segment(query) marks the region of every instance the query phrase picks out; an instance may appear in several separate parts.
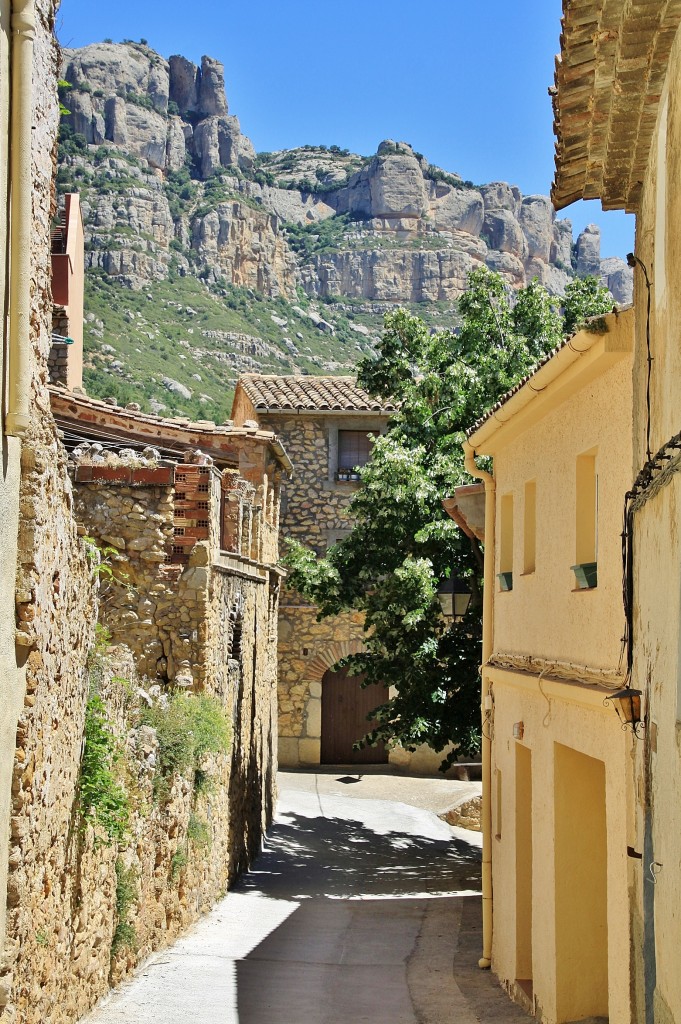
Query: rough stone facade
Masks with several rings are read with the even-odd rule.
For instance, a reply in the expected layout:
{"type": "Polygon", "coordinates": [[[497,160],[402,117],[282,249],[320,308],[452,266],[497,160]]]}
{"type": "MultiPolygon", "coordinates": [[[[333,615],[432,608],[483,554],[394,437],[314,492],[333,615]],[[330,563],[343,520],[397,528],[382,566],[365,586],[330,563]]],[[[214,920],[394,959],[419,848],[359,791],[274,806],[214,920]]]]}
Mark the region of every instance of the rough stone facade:
{"type": "MultiPolygon", "coordinates": [[[[307,604],[296,604],[300,599],[295,592],[288,590],[283,595],[279,619],[279,667],[278,690],[279,714],[279,760],[282,765],[320,764],[321,755],[323,675],[343,657],[361,650],[363,643],[363,616],[359,613],[349,613],[327,618],[318,623],[316,608],[307,604]]],[[[382,698],[377,693],[377,704],[382,698]]]]}
{"type": "MultiPolygon", "coordinates": [[[[322,676],[343,656],[361,650],[363,642],[363,615],[347,613],[318,622],[316,607],[302,601],[298,594],[289,590],[283,594],[279,620],[279,758],[282,765],[315,764],[320,763],[322,676]]],[[[350,529],[346,507],[358,484],[334,480],[338,429],[381,430],[385,425],[388,416],[364,416],[320,413],[316,415],[258,415],[259,422],[282,437],[295,468],[294,476],[286,483],[281,522],[282,534],[298,540],[324,554],[328,547],[350,529]]]]}
{"type": "MultiPolygon", "coordinates": [[[[232,415],[237,426],[257,425],[273,431],[283,442],[294,466],[292,478],[286,481],[282,494],[281,535],[292,537],[322,554],[351,529],[347,506],[359,483],[339,478],[339,431],[382,432],[394,407],[390,402],[381,403],[360,389],[352,377],[287,377],[248,375],[241,378],[235,394],[232,415]]],[[[282,765],[320,764],[322,753],[322,720],[323,678],[343,657],[362,650],[364,639],[364,621],[361,613],[347,613],[317,621],[317,609],[288,587],[283,589],[280,608],[278,657],[279,661],[279,760],[282,765]]],[[[402,770],[428,774],[436,773],[444,755],[423,744],[413,752],[396,745],[389,751],[388,760],[402,770]]],[[[382,703],[383,695],[377,691],[375,705],[382,703]]],[[[348,751],[349,762],[355,753],[348,751]]]]}
{"type": "MultiPolygon", "coordinates": [[[[53,309],[50,288],[50,228],[55,210],[52,186],[58,112],[56,90],[59,62],[53,34],[55,3],[37,0],[26,7],[35,12],[31,115],[26,128],[31,140],[31,175],[29,369],[29,424],[24,437],[2,435],[4,468],[0,484],[0,533],[4,566],[0,578],[0,666],[3,688],[0,728],[0,884],[0,1019],[3,1024],[71,1023],[151,950],[164,945],[207,908],[255,853],[273,805],[277,731],[272,728],[276,672],[277,572],[262,565],[262,558],[276,562],[277,493],[264,439],[243,435],[228,441],[230,456],[244,470],[239,545],[220,548],[219,522],[187,552],[166,493],[146,483],[151,505],[148,518],[119,501],[123,489],[133,492],[133,478],[118,482],[119,521],[115,526],[136,558],[141,582],[166,563],[152,559],[159,532],[169,539],[170,574],[183,578],[181,595],[197,625],[198,647],[182,646],[183,610],[175,617],[165,608],[171,643],[169,660],[178,685],[185,661],[191,661],[190,689],[216,695],[231,720],[233,739],[229,754],[209,755],[201,767],[212,774],[215,788],[197,795],[190,778],[174,775],[163,803],[153,800],[159,743],[153,729],[130,717],[130,704],[140,705],[134,660],[124,647],[91,661],[97,618],[107,616],[106,578],[88,560],[88,542],[79,536],[66,454],[51,412],[48,373],[53,309]],[[94,685],[104,703],[108,726],[120,741],[123,757],[115,769],[130,796],[130,839],[110,846],[83,820],[79,789],[87,706],[94,685]],[[136,941],[112,954],[112,939],[117,928],[116,861],[136,879],[128,920],[136,941]],[[240,638],[238,659],[224,657],[236,629],[240,638]],[[179,638],[172,647],[173,621],[179,638]]],[[[12,4],[0,0],[0,125],[3,139],[0,196],[7,202],[5,166],[11,109],[9,87],[13,41],[23,33],[11,33],[12,4]]],[[[19,375],[4,334],[8,311],[4,298],[1,361],[3,392],[19,375]]],[[[10,291],[9,247],[4,220],[0,230],[0,269],[5,297],[10,291]]],[[[221,501],[221,479],[211,472],[211,500],[221,501]]],[[[134,612],[140,622],[150,612],[137,595],[134,612]]],[[[123,606],[112,599],[112,615],[122,628],[123,606]]],[[[155,426],[148,421],[140,431],[152,440],[155,426]]],[[[162,692],[163,675],[154,681],[162,692]]]]}
{"type": "MultiPolygon", "coordinates": [[[[152,463],[141,458],[81,454],[71,461],[75,516],[84,539],[78,542],[73,520],[69,535],[78,547],[65,564],[62,541],[54,546],[60,573],[48,577],[58,613],[51,642],[64,655],[52,687],[40,683],[55,659],[39,649],[30,652],[25,712],[19,724],[12,825],[6,988],[11,1000],[5,1019],[28,1024],[47,1019],[58,1024],[76,1019],[151,951],[165,945],[214,902],[255,855],[273,810],[276,756],[276,654],[279,575],[276,569],[278,496],[241,478],[235,470],[218,471],[211,465],[152,463]],[[194,789],[193,774],[174,776],[163,802],[154,797],[159,748],[155,730],[140,723],[140,701],[163,701],[163,694],[178,689],[215,696],[232,725],[231,751],[208,758],[213,785],[203,793],[194,789]],[[83,823],[78,801],[79,772],[87,699],[94,686],[106,705],[109,725],[125,749],[122,777],[132,810],[129,840],[110,844],[83,823]],[[135,931],[131,945],[112,946],[119,919],[116,910],[116,862],[133,880],[134,895],[126,923],[135,931]],[[86,664],[98,594],[99,618],[118,646],[86,664]],[[82,601],[64,620],[60,594],[77,587],[82,601]],[[192,482],[202,501],[192,500],[192,482]]],[[[32,486],[50,476],[37,458],[32,486]]],[[[64,454],[55,463],[65,469],[64,454]]]]}
{"type": "MultiPolygon", "coordinates": [[[[75,781],[79,765],[86,692],[86,661],[94,625],[93,590],[82,544],[77,537],[65,453],[59,442],[50,410],[46,387],[52,308],[50,289],[50,225],[53,207],[54,144],[58,118],[56,98],[57,52],[52,32],[56,5],[49,0],[35,0],[36,27],[33,51],[31,139],[32,217],[30,239],[30,425],[21,442],[17,576],[14,572],[15,540],[3,545],[3,577],[11,584],[17,608],[11,636],[16,645],[11,662],[4,665],[3,752],[0,775],[2,816],[3,863],[0,878],[7,872],[7,928],[0,928],[0,1018],[4,1021],[28,1019],[20,1008],[35,1003],[42,1019],[52,1019],[38,993],[44,983],[46,993],[60,968],[53,949],[48,955],[40,944],[44,931],[63,918],[69,884],[65,868],[75,781]],[[11,807],[6,803],[11,789],[11,807]]],[[[3,3],[3,40],[10,13],[3,3]]],[[[7,447],[13,460],[16,437],[7,447]]]]}

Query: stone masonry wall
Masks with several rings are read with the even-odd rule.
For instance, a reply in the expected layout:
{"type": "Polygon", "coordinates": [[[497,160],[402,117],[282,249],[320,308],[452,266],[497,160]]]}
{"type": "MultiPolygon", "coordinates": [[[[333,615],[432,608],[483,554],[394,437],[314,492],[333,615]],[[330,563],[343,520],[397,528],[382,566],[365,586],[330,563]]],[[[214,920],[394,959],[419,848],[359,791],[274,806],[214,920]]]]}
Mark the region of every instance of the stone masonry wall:
{"type": "MultiPolygon", "coordinates": [[[[282,765],[315,764],[320,763],[322,676],[344,655],[361,650],[363,641],[363,615],[356,613],[346,613],[317,622],[315,607],[303,602],[297,593],[284,589],[279,616],[279,760],[282,765]]],[[[294,476],[285,483],[281,527],[283,537],[291,536],[323,554],[331,542],[350,527],[345,509],[357,486],[349,482],[336,482],[333,478],[334,467],[329,463],[329,451],[338,429],[362,427],[378,429],[387,417],[369,417],[365,419],[329,415],[311,416],[291,416],[259,415],[260,424],[280,436],[294,465],[294,476]]]]}
{"type": "Polygon", "coordinates": [[[279,677],[278,690],[279,712],[279,760],[283,766],[320,764],[322,709],[322,676],[342,657],[361,650],[363,639],[363,616],[359,613],[349,613],[317,621],[316,608],[306,605],[281,604],[279,620],[279,677]]]}
{"type": "MultiPolygon", "coordinates": [[[[362,614],[346,613],[317,622],[316,609],[303,601],[298,594],[285,589],[281,601],[279,620],[279,758],[282,765],[315,764],[320,762],[322,677],[344,655],[361,650],[364,636],[362,614]]],[[[382,429],[388,416],[325,414],[301,416],[259,413],[258,419],[263,428],[271,429],[281,438],[294,465],[294,477],[285,484],[285,498],[281,518],[281,533],[316,549],[321,554],[348,529],[347,507],[357,484],[334,481],[334,452],[337,448],[338,429],[382,429]]],[[[403,770],[427,774],[436,773],[445,753],[437,753],[424,744],[412,753],[396,745],[389,753],[390,762],[403,770]]],[[[383,699],[377,694],[377,705],[383,699]]]]}
{"type": "MultiPolygon", "coordinates": [[[[54,584],[58,591],[77,574],[87,604],[61,625],[64,642],[72,650],[69,680],[50,688],[29,683],[25,714],[20,721],[10,865],[10,935],[5,982],[12,999],[1,1018],[3,1024],[71,1024],[150,953],[168,944],[215,901],[258,852],[263,832],[271,820],[275,798],[277,579],[243,558],[240,571],[224,563],[211,541],[197,541],[182,564],[169,564],[174,538],[173,467],[99,466],[78,466],[75,470],[75,512],[86,538],[76,542],[80,554],[54,584]],[[194,771],[173,777],[164,799],[157,797],[158,742],[155,730],[139,723],[141,710],[179,688],[216,696],[232,727],[230,752],[204,758],[203,767],[213,781],[203,792],[196,789],[194,771]],[[87,700],[94,687],[104,701],[109,725],[119,742],[123,759],[116,772],[130,798],[131,810],[129,837],[112,843],[84,823],[78,805],[78,780],[87,700]],[[129,877],[134,893],[125,924],[132,932],[131,940],[117,944],[116,866],[129,877]],[[99,618],[120,645],[85,659],[96,612],[94,593],[99,595],[99,618]],[[87,560],[95,545],[116,545],[120,554],[103,553],[119,583],[87,560]],[[157,481],[165,468],[166,484],[157,481]]],[[[220,509],[220,479],[217,473],[208,496],[213,519],[220,509]]],[[[45,655],[34,649],[28,659],[36,673],[44,665],[45,655]]],[[[208,532],[213,541],[219,532],[213,527],[208,532]]]]}
{"type": "MultiPolygon", "coordinates": [[[[0,956],[0,1020],[5,1024],[32,1019],[57,1020],[53,1014],[54,980],[65,969],[60,957],[67,947],[67,936],[59,935],[58,950],[41,945],[43,934],[57,935],[69,899],[68,850],[75,781],[79,765],[87,688],[86,662],[95,620],[92,584],[83,546],[76,533],[65,454],[54,428],[46,386],[51,333],[50,256],[50,227],[53,204],[52,186],[58,113],[56,90],[58,59],[53,34],[55,6],[51,0],[35,0],[36,32],[34,43],[32,145],[31,316],[30,320],[31,362],[30,425],[22,442],[19,543],[16,585],[17,643],[17,684],[2,698],[13,704],[16,723],[9,847],[1,845],[8,862],[6,938],[0,956]]],[[[13,574],[14,567],[7,564],[2,570],[13,574]]]]}
{"type": "MultiPolygon", "coordinates": [[[[129,484],[86,478],[115,474],[115,468],[81,465],[75,467],[77,516],[85,531],[101,549],[112,544],[119,553],[108,555],[115,579],[102,578],[100,617],[115,643],[126,642],[143,685],[178,687],[217,696],[234,724],[233,758],[226,779],[228,798],[229,849],[224,851],[230,879],[254,857],[273,812],[276,751],[276,665],[278,598],[277,577],[254,567],[250,555],[242,557],[240,546],[228,563],[219,551],[222,483],[219,473],[212,469],[201,478],[210,482],[204,496],[207,507],[199,512],[207,526],[187,526],[188,518],[187,481],[193,467],[189,465],[128,470],[129,484]],[[155,484],[144,481],[163,474],[174,483],[155,484]],[[182,562],[172,563],[178,540],[187,541],[180,548],[182,562]],[[191,531],[208,536],[207,540],[191,538],[191,531]]],[[[251,535],[242,528],[238,541],[251,552],[251,535]]],[[[251,521],[250,505],[237,504],[241,520],[251,521]]]]}

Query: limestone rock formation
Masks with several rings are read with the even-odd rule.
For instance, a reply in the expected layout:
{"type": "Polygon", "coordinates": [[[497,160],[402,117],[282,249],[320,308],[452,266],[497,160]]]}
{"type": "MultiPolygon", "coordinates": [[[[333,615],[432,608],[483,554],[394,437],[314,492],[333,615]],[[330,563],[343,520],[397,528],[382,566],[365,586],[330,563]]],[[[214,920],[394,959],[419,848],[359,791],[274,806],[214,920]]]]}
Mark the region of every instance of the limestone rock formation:
{"type": "Polygon", "coordinates": [[[70,83],[68,124],[90,144],[113,143],[161,170],[176,170],[183,166],[186,157],[193,159],[205,179],[222,168],[251,166],[255,156],[252,144],[241,133],[238,118],[228,116],[223,64],[204,55],[200,69],[182,56],[172,56],[168,62],[145,45],[132,43],[112,44],[101,43],[63,52],[62,77],[70,83]]]}
{"type": "MultiPolygon", "coordinates": [[[[192,328],[175,344],[188,347],[164,375],[180,384],[196,406],[224,397],[238,371],[286,368],[288,372],[346,372],[375,344],[383,314],[399,303],[416,303],[434,326],[450,326],[471,270],[484,266],[500,273],[513,290],[535,279],[559,296],[575,275],[597,274],[620,304],[631,300],[632,272],[621,259],[600,260],[600,230],[590,224],[574,244],[571,221],[557,218],[546,195],[523,195],[517,187],[500,181],[477,185],[430,163],[407,142],[385,139],[368,158],[334,146],[312,146],[258,155],[226,102],[223,64],[205,55],[199,65],[178,54],[166,60],[143,43],[101,43],[63,52],[62,76],[72,85],[64,99],[70,111],[61,130],[59,191],[79,190],[85,222],[87,266],[118,287],[147,293],[149,315],[132,325],[124,353],[102,319],[88,329],[96,347],[105,340],[95,359],[108,384],[116,376],[132,385],[144,374],[131,365],[145,343],[159,344],[154,314],[166,317],[167,297],[154,309],[152,290],[170,278],[188,289],[202,287],[225,312],[211,325],[221,335],[197,348],[192,328]],[[182,376],[187,353],[205,352],[219,375],[211,380],[189,371],[182,376]],[[271,302],[268,333],[252,309],[255,297],[271,302]],[[262,348],[244,348],[238,337],[256,337],[262,348]]],[[[170,391],[158,379],[153,402],[176,410],[184,392],[170,391]]]]}
{"type": "Polygon", "coordinates": [[[590,224],[579,234],[576,245],[576,269],[578,276],[600,275],[600,228],[595,224],[590,224]]]}

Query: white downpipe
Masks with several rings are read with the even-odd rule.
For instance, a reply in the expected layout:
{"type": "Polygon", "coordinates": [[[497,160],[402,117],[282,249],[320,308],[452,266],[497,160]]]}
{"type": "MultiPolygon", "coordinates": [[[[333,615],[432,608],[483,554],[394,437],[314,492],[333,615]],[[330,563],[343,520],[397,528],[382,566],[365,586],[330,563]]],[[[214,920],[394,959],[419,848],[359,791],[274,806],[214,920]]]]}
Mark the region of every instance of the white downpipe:
{"type": "Polygon", "coordinates": [[[32,188],[32,172],[31,163],[33,42],[35,37],[35,16],[33,0],[13,0],[11,20],[12,40],[11,51],[12,73],[11,95],[10,162],[10,309],[8,376],[8,410],[4,427],[8,435],[22,437],[30,424],[29,405],[31,373],[30,356],[30,303],[32,188]]]}
{"type": "Polygon", "coordinates": [[[492,845],[491,798],[491,736],[489,731],[488,698],[490,691],[487,667],[493,648],[495,529],[495,482],[492,475],[477,467],[475,460],[475,451],[468,442],[464,442],[465,468],[475,478],[483,480],[485,488],[485,523],[482,657],[481,713],[482,721],[482,851],[482,909],[483,943],[482,957],[478,960],[478,966],[483,969],[491,967],[493,926],[492,845]]]}

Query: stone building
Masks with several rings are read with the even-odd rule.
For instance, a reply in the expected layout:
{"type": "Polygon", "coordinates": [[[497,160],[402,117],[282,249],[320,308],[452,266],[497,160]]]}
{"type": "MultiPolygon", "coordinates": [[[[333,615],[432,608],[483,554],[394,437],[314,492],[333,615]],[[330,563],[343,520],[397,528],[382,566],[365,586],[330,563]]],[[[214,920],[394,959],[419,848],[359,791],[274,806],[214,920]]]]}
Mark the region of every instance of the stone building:
{"type": "MultiPolygon", "coordinates": [[[[623,496],[628,486],[631,458],[631,374],[634,316],[632,309],[605,317],[605,332],[582,330],[560,346],[470,430],[465,448],[467,470],[485,481],[486,512],[482,690],[483,726],[483,844],[484,966],[491,966],[511,995],[540,1020],[550,1024],[587,1019],[630,1020],[627,844],[634,801],[628,768],[638,741],[631,730],[622,730],[612,695],[624,687],[621,526],[623,496]],[[493,475],[477,469],[478,455],[493,459],[493,475]]],[[[463,487],[457,515],[475,511],[469,487],[463,487]]]]}
{"type": "Polygon", "coordinates": [[[627,668],[632,687],[641,692],[645,728],[634,748],[633,786],[638,805],[627,826],[628,869],[631,899],[631,966],[634,1020],[666,1024],[681,1019],[681,979],[677,955],[681,942],[681,757],[678,738],[681,719],[681,559],[679,445],[681,390],[681,349],[678,326],[681,313],[681,187],[678,171],[681,154],[681,2],[629,4],[621,0],[565,3],[560,57],[557,62],[554,98],[557,151],[553,200],[558,209],[579,198],[598,198],[606,209],[621,209],[636,214],[635,275],[635,334],[633,380],[634,445],[627,486],[625,533],[627,561],[627,668]]]}
{"type": "MultiPolygon", "coordinates": [[[[347,505],[358,485],[355,468],[367,462],[370,450],[369,434],[384,431],[392,407],[372,398],[350,378],[260,376],[248,374],[238,380],[232,412],[235,425],[260,427],[273,430],[284,442],[295,467],[292,479],[286,483],[281,519],[281,531],[324,554],[329,546],[349,532],[347,505]]],[[[363,616],[351,612],[317,622],[317,609],[294,591],[283,589],[279,625],[279,758],[282,765],[387,761],[387,752],[378,747],[355,752],[351,745],[369,728],[365,717],[381,699],[370,690],[361,690],[357,678],[331,671],[338,660],[361,649],[363,641],[363,616]]]]}
{"type": "Polygon", "coordinates": [[[277,761],[277,620],[281,571],[278,565],[278,524],[281,478],[291,467],[282,446],[267,432],[174,423],[164,431],[164,421],[77,396],[53,395],[55,414],[71,452],[75,516],[89,540],[102,550],[113,571],[100,582],[100,620],[115,644],[125,644],[145,685],[169,686],[217,696],[231,717],[234,733],[231,762],[222,796],[228,802],[221,825],[229,835],[222,864],[214,855],[216,882],[222,890],[259,850],[260,838],[271,820],[274,803],[274,772],[277,761]],[[142,423],[154,431],[159,451],[140,441],[142,423]],[[106,449],[93,437],[121,438],[127,431],[127,441],[108,440],[106,449]],[[185,448],[186,437],[201,447],[185,448]]]}
{"type": "MultiPolygon", "coordinates": [[[[371,397],[350,377],[275,376],[244,374],[237,384],[232,413],[235,425],[256,425],[273,430],[285,443],[295,467],[293,478],[287,482],[282,504],[281,528],[284,536],[291,536],[324,555],[328,547],[348,533],[347,504],[358,485],[356,469],[368,460],[371,444],[370,435],[384,431],[394,406],[371,397]]],[[[282,765],[387,762],[415,771],[436,772],[443,756],[422,745],[414,754],[398,747],[388,752],[381,747],[353,750],[353,743],[368,730],[367,714],[382,700],[372,687],[362,690],[357,678],[332,669],[342,657],[361,650],[363,639],[363,617],[358,613],[347,613],[317,621],[317,609],[291,590],[283,589],[279,624],[279,755],[282,765]]]]}
{"type": "Polygon", "coordinates": [[[63,821],[55,811],[65,791],[73,787],[81,750],[86,662],[93,625],[91,580],[84,552],[73,521],[65,452],[58,442],[46,390],[52,311],[50,288],[50,225],[53,214],[53,155],[58,119],[56,88],[58,57],[53,32],[56,4],[51,0],[0,0],[0,201],[5,212],[0,224],[0,266],[2,317],[0,364],[3,400],[0,433],[3,466],[0,476],[0,691],[0,1014],[10,1021],[25,983],[27,990],[55,966],[54,952],[39,949],[36,939],[36,909],[49,915],[60,899],[60,861],[54,847],[64,844],[63,821]],[[18,961],[32,961],[30,983],[18,961]]]}
{"type": "MultiPolygon", "coordinates": [[[[167,944],[215,901],[257,852],[274,805],[276,754],[276,627],[280,571],[276,565],[280,479],[291,467],[282,445],[271,433],[147,416],[59,388],[51,388],[52,410],[69,457],[74,566],[59,561],[50,582],[59,601],[74,571],[80,571],[84,603],[67,623],[56,622],[48,639],[59,652],[61,630],[83,660],[79,676],[50,676],[49,692],[29,679],[16,756],[10,866],[7,966],[8,1020],[31,1024],[48,1018],[58,1024],[74,1021],[151,951],[167,944]],[[160,778],[159,739],[133,709],[141,701],[164,707],[165,694],[179,691],[213,697],[231,723],[231,748],[200,765],[216,783],[199,792],[194,771],[172,777],[162,804],[156,795],[160,778]],[[107,726],[125,747],[125,787],[131,795],[129,834],[121,843],[99,842],[92,827],[82,827],[78,784],[84,725],[93,685],[105,709],[107,726]],[[126,922],[135,940],[118,946],[117,886],[119,877],[129,878],[134,897],[126,922]],[[97,610],[115,646],[87,661],[97,610]],[[94,558],[111,570],[102,575],[87,564],[94,558]]],[[[49,669],[60,671],[60,662],[52,655],[49,669]]]]}

